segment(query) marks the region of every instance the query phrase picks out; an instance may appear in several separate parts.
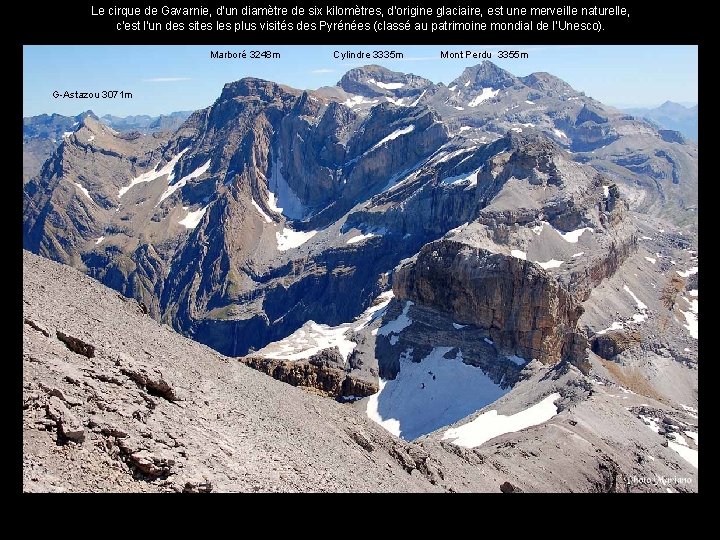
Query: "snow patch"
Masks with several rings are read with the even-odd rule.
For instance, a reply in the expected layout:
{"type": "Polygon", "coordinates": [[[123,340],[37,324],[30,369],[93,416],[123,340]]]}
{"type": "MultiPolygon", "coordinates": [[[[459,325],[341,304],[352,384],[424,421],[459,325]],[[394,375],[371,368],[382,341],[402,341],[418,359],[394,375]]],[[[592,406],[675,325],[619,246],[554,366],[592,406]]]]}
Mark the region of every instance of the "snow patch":
{"type": "Polygon", "coordinates": [[[660,426],[658,424],[655,419],[648,416],[640,415],[638,415],[645,425],[649,427],[650,429],[656,433],[659,433],[660,426]]]}
{"type": "Polygon", "coordinates": [[[79,189],[80,189],[83,194],[92,202],[94,202],[87,189],[80,184],[78,183],[74,183],[75,186],[79,189]]]}
{"type": "MultiPolygon", "coordinates": [[[[164,166],[158,171],[159,163],[152,169],[131,180],[130,184],[127,186],[119,189],[118,195],[121,199],[125,193],[134,186],[140,183],[152,181],[165,175],[171,174],[176,164],[189,148],[186,148],[173,158],[164,166]]],[[[167,179],[170,183],[171,178],[167,179]]]]}
{"type": "Polygon", "coordinates": [[[94,139],[95,141],[95,135],[93,135],[89,137],[87,143],[88,141],[88,143],[93,141],[94,139]]]}
{"type": "Polygon", "coordinates": [[[512,250],[511,251],[511,256],[524,260],[527,260],[527,253],[520,250],[514,249],[512,250]]]}
{"type": "Polygon", "coordinates": [[[494,345],[494,341],[493,341],[486,337],[485,338],[484,336],[483,341],[490,345],[494,345]]]}
{"type": "Polygon", "coordinates": [[[95,241],[95,245],[98,245],[104,241],[105,237],[106,236],[101,236],[95,241]]]}
{"type": "Polygon", "coordinates": [[[395,99],[391,97],[387,96],[385,97],[387,101],[394,104],[398,106],[405,106],[403,102],[405,98],[401,98],[395,99]]]}
{"type": "Polygon", "coordinates": [[[283,215],[291,219],[303,219],[308,211],[290,186],[282,174],[280,168],[279,163],[276,159],[272,166],[272,173],[268,183],[269,197],[268,206],[272,211],[283,215]]]}
{"type": "Polygon", "coordinates": [[[450,359],[443,357],[453,349],[449,347],[436,347],[420,362],[413,362],[412,349],[406,350],[400,357],[400,371],[394,380],[380,380],[380,391],[369,398],[366,410],[368,417],[395,435],[406,440],[411,440],[453,423],[493,402],[508,392],[495,383],[480,369],[463,363],[461,351],[450,359]]]}
{"type": "Polygon", "coordinates": [[[405,135],[411,132],[415,129],[415,125],[412,124],[403,128],[396,130],[382,139],[367,151],[366,153],[371,152],[378,148],[387,142],[395,139],[400,136],[405,135]]]}
{"type": "Polygon", "coordinates": [[[614,321],[611,325],[611,326],[603,330],[597,332],[596,335],[602,335],[608,332],[608,331],[612,331],[619,330],[623,328],[623,324],[620,322],[614,321]]]}
{"type": "Polygon", "coordinates": [[[368,79],[367,82],[375,85],[381,88],[389,90],[394,90],[399,89],[405,86],[405,83],[386,83],[372,79],[368,79]]]}
{"type": "Polygon", "coordinates": [[[453,323],[453,327],[457,330],[459,330],[464,328],[468,325],[456,324],[458,323],[453,323]]]}
{"type": "MultiPolygon", "coordinates": [[[[385,309],[394,296],[393,290],[389,290],[380,294],[374,301],[365,311],[362,315],[357,318],[355,322],[360,321],[360,325],[355,326],[354,331],[359,331],[366,327],[371,322],[382,315],[385,309]]],[[[376,331],[375,333],[372,335],[376,335],[376,331]]]]}
{"type": "Polygon", "coordinates": [[[307,359],[320,351],[337,346],[342,357],[346,361],[351,352],[355,349],[356,343],[347,338],[346,334],[349,329],[349,324],[333,327],[323,324],[318,324],[310,320],[292,334],[280,341],[272,343],[255,353],[264,357],[291,360],[307,359]]]}
{"type": "Polygon", "coordinates": [[[572,258],[576,258],[580,257],[584,255],[584,252],[580,252],[572,255],[572,258]]]}
{"type": "Polygon", "coordinates": [[[361,330],[380,315],[381,310],[385,308],[393,297],[393,291],[387,291],[380,294],[372,304],[358,317],[351,323],[346,323],[333,327],[323,324],[318,324],[311,320],[306,322],[303,326],[282,340],[270,343],[255,353],[263,357],[290,360],[296,360],[308,358],[324,349],[337,346],[345,362],[357,345],[347,336],[348,332],[361,330]]]}
{"type": "Polygon", "coordinates": [[[358,105],[367,104],[377,104],[379,100],[367,100],[362,96],[356,95],[342,103],[349,108],[352,108],[358,105]]]}
{"type": "MultiPolygon", "coordinates": [[[[199,177],[209,169],[212,160],[208,158],[207,162],[202,165],[187,175],[183,177],[177,182],[168,186],[156,204],[157,207],[164,199],[170,196],[176,191],[184,187],[189,180],[199,177]]],[[[168,179],[169,184],[174,179],[172,174],[168,179]]]]}
{"type": "Polygon", "coordinates": [[[395,319],[386,323],[380,328],[378,332],[380,335],[387,336],[390,334],[400,334],[403,330],[411,325],[412,321],[408,315],[410,307],[415,304],[411,301],[407,301],[401,314],[395,319]]]}
{"type": "Polygon", "coordinates": [[[687,312],[680,310],[684,316],[687,324],[683,325],[689,332],[691,337],[698,340],[698,319],[695,313],[691,311],[687,311],[687,312]]]}
{"type": "Polygon", "coordinates": [[[506,358],[515,364],[520,366],[525,365],[528,361],[525,359],[516,355],[509,355],[511,356],[506,356],[506,358]]]}
{"type": "Polygon", "coordinates": [[[257,203],[253,198],[251,201],[254,207],[267,223],[271,223],[273,222],[272,218],[269,217],[257,203]]]}
{"type": "Polygon", "coordinates": [[[353,237],[346,241],[346,244],[354,244],[362,242],[377,235],[373,233],[368,233],[366,234],[361,234],[353,237]]]}
{"type": "Polygon", "coordinates": [[[668,441],[668,446],[689,463],[696,468],[698,468],[698,450],[692,449],[686,446],[673,441],[668,441]]]}
{"type": "Polygon", "coordinates": [[[698,271],[698,267],[693,267],[686,271],[676,271],[678,275],[679,275],[684,278],[686,278],[697,273],[698,271]]]}
{"type": "Polygon", "coordinates": [[[461,133],[468,130],[475,129],[469,126],[461,126],[459,129],[459,133],[461,133]]]}
{"type": "Polygon", "coordinates": [[[465,173],[449,177],[443,179],[441,183],[444,185],[451,185],[468,184],[468,186],[472,186],[477,184],[477,176],[480,171],[483,168],[481,167],[469,173],[465,173]]]}
{"type": "Polygon", "coordinates": [[[317,232],[316,230],[308,231],[296,231],[286,226],[283,229],[282,233],[276,231],[277,247],[278,251],[283,251],[298,247],[312,238],[317,232]]]}
{"type": "Polygon", "coordinates": [[[559,393],[553,393],[538,403],[518,413],[508,416],[498,414],[496,410],[491,410],[482,414],[470,422],[459,427],[447,430],[443,435],[442,440],[455,439],[450,442],[456,445],[468,448],[474,448],[481,445],[487,441],[504,434],[515,432],[546,422],[556,415],[558,411],[555,402],[561,397],[559,393]]]}
{"type": "Polygon", "coordinates": [[[585,231],[593,232],[593,229],[589,227],[585,227],[572,231],[563,233],[555,229],[558,233],[566,242],[573,243],[577,243],[579,239],[585,231]]]}
{"type": "Polygon", "coordinates": [[[530,100],[525,100],[525,103],[532,105],[533,105],[535,104],[536,103],[530,100]]]}
{"type": "MultiPolygon", "coordinates": [[[[178,222],[180,224],[189,229],[193,229],[197,226],[207,210],[208,206],[206,206],[196,211],[190,211],[184,219],[178,222]]],[[[187,207],[183,207],[183,209],[187,209],[187,207]]]]}
{"type": "Polygon", "coordinates": [[[562,265],[564,261],[560,261],[553,259],[550,260],[546,262],[544,262],[535,261],[535,264],[536,263],[544,269],[558,268],[562,265]]]}
{"type": "MultiPolygon", "coordinates": [[[[468,103],[468,107],[477,107],[481,103],[485,101],[498,95],[499,90],[494,90],[491,88],[483,88],[480,94],[468,103]]],[[[469,84],[469,80],[465,85],[469,84]]]]}
{"type": "Polygon", "coordinates": [[[469,147],[459,149],[452,152],[446,153],[442,153],[442,157],[435,162],[438,164],[449,161],[451,159],[460,155],[474,151],[477,147],[477,144],[469,147]]]}
{"type": "Polygon", "coordinates": [[[647,305],[642,302],[629,288],[627,285],[624,285],[623,290],[629,294],[633,299],[636,303],[637,307],[641,310],[645,310],[647,309],[647,305]]]}
{"type": "Polygon", "coordinates": [[[412,107],[417,106],[421,98],[425,95],[426,91],[427,90],[423,90],[422,92],[414,102],[409,105],[412,107]]]}
{"type": "Polygon", "coordinates": [[[649,262],[654,265],[655,263],[656,265],[656,259],[651,257],[645,256],[644,258],[649,262]]]}

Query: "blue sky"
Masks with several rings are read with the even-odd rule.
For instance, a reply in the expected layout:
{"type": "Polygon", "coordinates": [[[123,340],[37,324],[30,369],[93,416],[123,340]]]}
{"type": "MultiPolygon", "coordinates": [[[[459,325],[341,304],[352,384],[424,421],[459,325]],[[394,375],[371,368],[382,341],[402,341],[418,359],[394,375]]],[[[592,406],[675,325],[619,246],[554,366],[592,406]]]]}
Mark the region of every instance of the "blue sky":
{"type": "Polygon", "coordinates": [[[23,116],[54,112],[72,116],[90,108],[100,115],[163,114],[178,110],[194,110],[208,106],[218,97],[224,83],[248,76],[264,78],[306,90],[335,84],[345,71],[362,64],[377,63],[397,71],[411,72],[437,82],[450,83],[466,67],[482,61],[440,59],[440,50],[491,51],[493,62],[520,77],[535,71],[547,71],[565,80],[575,88],[607,104],[623,107],[658,105],[666,100],[693,103],[697,102],[698,55],[696,46],[447,46],[440,45],[404,46],[251,46],[83,46],[24,46],[23,97],[23,116]],[[106,90],[120,90],[132,93],[133,99],[79,100],[53,99],[53,90],[91,92],[106,90]],[[210,59],[210,50],[271,50],[281,53],[281,59],[241,60],[210,59]],[[345,61],[333,58],[333,52],[391,50],[402,52],[404,58],[396,60],[345,61]],[[497,59],[497,50],[527,51],[528,59],[497,59]]]}

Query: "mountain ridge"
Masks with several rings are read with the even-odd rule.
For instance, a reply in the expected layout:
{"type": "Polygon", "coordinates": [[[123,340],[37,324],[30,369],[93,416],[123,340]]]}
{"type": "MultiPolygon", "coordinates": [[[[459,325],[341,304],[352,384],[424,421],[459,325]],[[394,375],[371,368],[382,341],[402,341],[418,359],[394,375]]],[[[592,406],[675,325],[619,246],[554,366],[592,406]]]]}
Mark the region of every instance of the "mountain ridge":
{"type": "MultiPolygon", "coordinates": [[[[471,401],[477,410],[523,387],[534,367],[608,379],[638,390],[629,374],[640,373],[648,382],[642,391],[673,407],[697,404],[697,145],[575,91],[561,80],[541,72],[520,79],[488,62],[468,68],[449,86],[371,66],[352,70],[336,86],[307,92],[250,76],[225,85],[214,103],[194,113],[172,134],[119,133],[90,118],[68,137],[24,190],[24,247],[36,253],[69,264],[144,305],[149,315],[183,334],[294,386],[310,387],[330,398],[355,403],[396,435],[425,436],[474,412],[460,408],[436,422],[412,417],[392,395],[437,396],[438,402],[451,398],[435,378],[416,371],[424,362],[459,374],[468,368],[489,391],[471,401]],[[683,384],[671,385],[658,373],[669,373],[683,384]]],[[[528,407],[547,397],[535,394],[528,407]]]]}

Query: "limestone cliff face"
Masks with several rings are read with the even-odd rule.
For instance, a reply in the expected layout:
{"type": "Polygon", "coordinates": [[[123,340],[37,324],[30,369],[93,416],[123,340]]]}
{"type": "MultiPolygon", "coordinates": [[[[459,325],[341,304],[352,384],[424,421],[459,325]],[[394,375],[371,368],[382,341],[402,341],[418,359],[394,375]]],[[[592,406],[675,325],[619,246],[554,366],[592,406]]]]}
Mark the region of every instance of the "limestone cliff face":
{"type": "Polygon", "coordinates": [[[472,324],[487,330],[492,339],[502,348],[515,351],[520,356],[537,359],[545,363],[555,363],[570,355],[573,349],[576,323],[583,311],[567,289],[545,271],[529,262],[453,241],[442,240],[425,245],[414,262],[396,269],[393,290],[396,297],[426,305],[453,316],[459,323],[472,324]]]}

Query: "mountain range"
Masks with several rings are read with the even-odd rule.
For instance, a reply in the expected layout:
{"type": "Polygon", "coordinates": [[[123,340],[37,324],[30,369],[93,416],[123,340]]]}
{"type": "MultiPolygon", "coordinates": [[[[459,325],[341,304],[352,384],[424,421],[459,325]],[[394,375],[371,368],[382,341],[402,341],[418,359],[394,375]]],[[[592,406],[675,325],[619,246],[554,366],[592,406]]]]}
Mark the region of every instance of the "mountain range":
{"type": "Polygon", "coordinates": [[[629,113],[656,123],[660,128],[678,131],[685,137],[693,141],[698,141],[698,105],[690,106],[685,106],[668,100],[658,107],[654,108],[637,108],[625,109],[629,113]]]}
{"type": "MultiPolygon", "coordinates": [[[[173,132],[118,132],[87,113],[23,187],[24,249],[77,269],[136,302],[143,313],[227,357],[274,378],[342,403],[344,408],[367,417],[401,439],[432,447],[441,457],[473,464],[482,449],[501,441],[527,441],[528,433],[560,445],[572,440],[563,460],[583,471],[572,455],[591,454],[592,481],[545,478],[539,467],[512,473],[511,485],[524,490],[620,490],[620,477],[681,471],[693,482],[672,490],[697,490],[697,399],[697,145],[680,134],[597,102],[547,72],[517,77],[489,62],[466,68],[449,86],[374,65],[352,69],[334,86],[304,91],[252,77],[226,84],[214,104],[193,113],[173,132]]],[[[120,347],[109,328],[115,312],[96,313],[98,334],[87,320],[82,340],[120,347]]],[[[166,370],[189,370],[178,357],[162,353],[162,339],[145,349],[151,359],[161,355],[166,370]]],[[[446,483],[447,489],[492,489],[476,479],[446,483]]],[[[30,321],[48,300],[39,295],[30,321]]],[[[140,448],[121,457],[126,465],[140,448]]],[[[38,338],[31,324],[25,333],[38,338]]]]}
{"type": "Polygon", "coordinates": [[[108,115],[98,118],[93,111],[89,110],[73,117],[56,114],[49,115],[45,114],[23,118],[23,180],[26,181],[39,172],[42,165],[61,143],[63,139],[71,134],[79,125],[84,118],[89,117],[96,119],[118,131],[138,131],[142,133],[152,133],[165,130],[174,131],[188,118],[191,112],[186,111],[174,112],[168,115],[162,115],[154,117],[145,115],[122,117],[108,115]]]}

